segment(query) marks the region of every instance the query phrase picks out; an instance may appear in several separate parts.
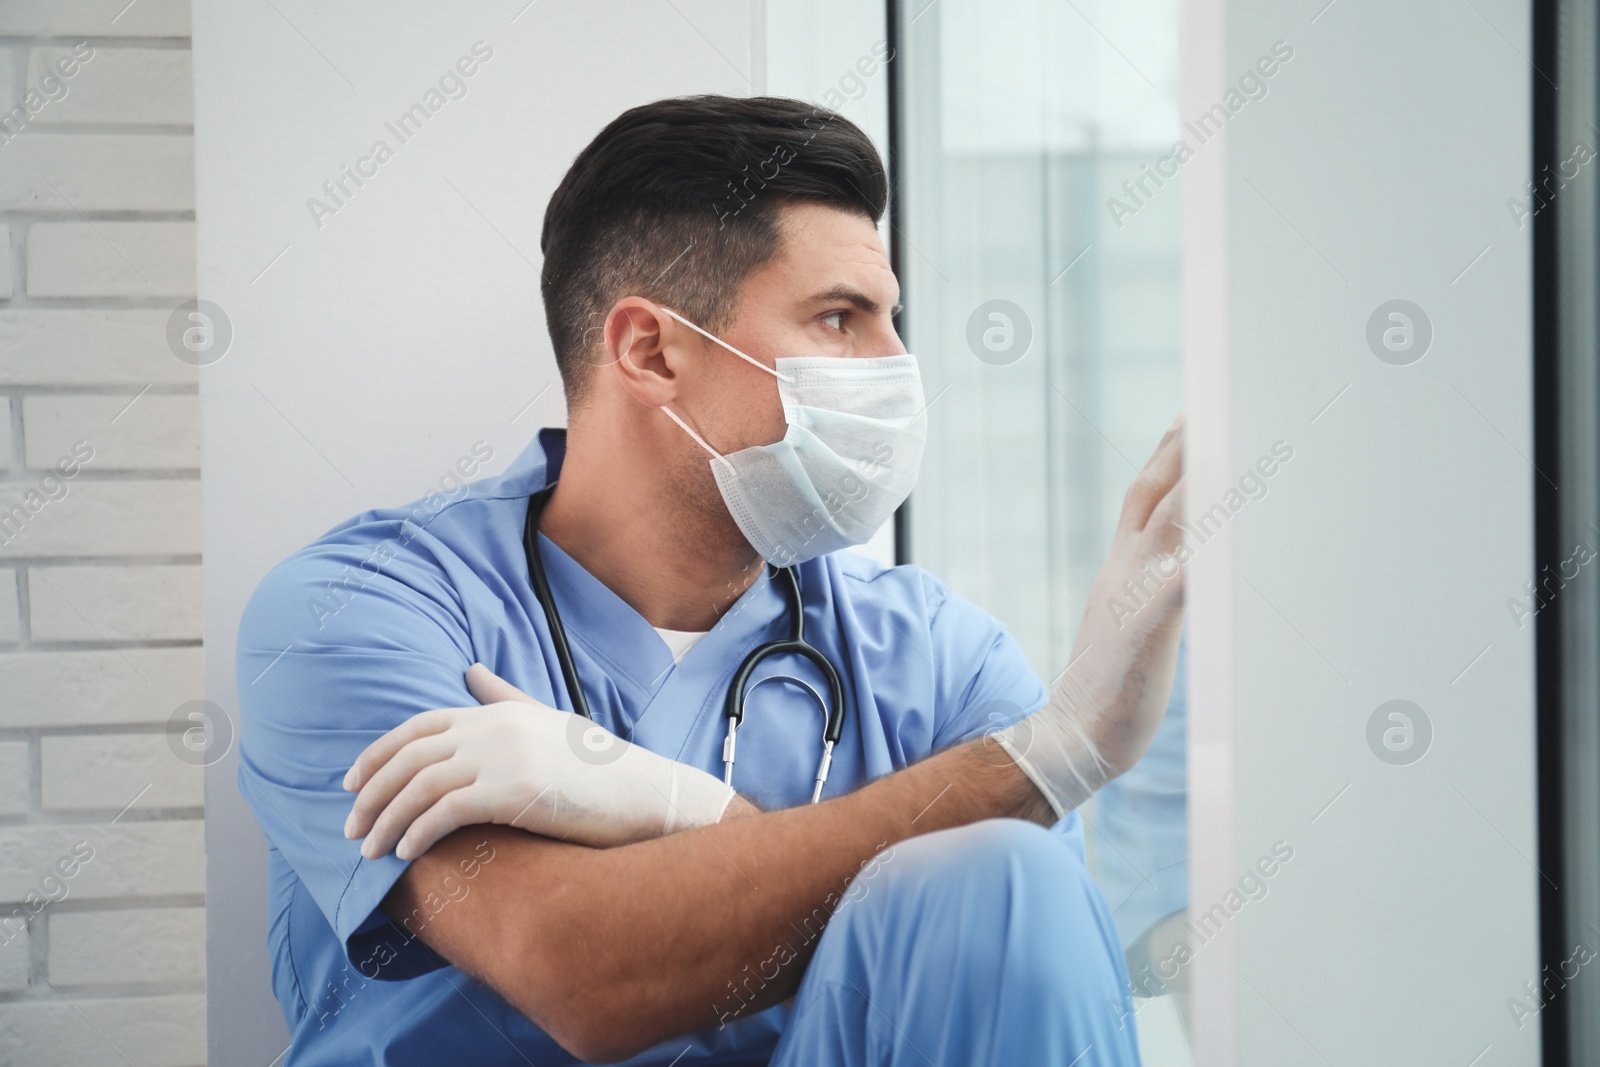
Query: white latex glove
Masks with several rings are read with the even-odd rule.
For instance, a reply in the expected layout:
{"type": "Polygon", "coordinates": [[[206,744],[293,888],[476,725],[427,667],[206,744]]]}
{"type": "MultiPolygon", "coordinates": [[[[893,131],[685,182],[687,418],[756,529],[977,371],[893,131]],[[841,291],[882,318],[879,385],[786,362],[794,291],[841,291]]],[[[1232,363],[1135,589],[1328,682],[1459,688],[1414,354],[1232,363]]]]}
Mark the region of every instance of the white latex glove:
{"type": "Polygon", "coordinates": [[[1130,769],[1148,747],[1168,704],[1172,690],[1183,615],[1182,527],[1182,415],[1178,417],[1126,495],[1111,551],[1095,583],[1075,643],[1072,662],[1044,708],[993,735],[1050,803],[1058,818],[1079,806],[1110,780],[1130,769]]]}
{"type": "Polygon", "coordinates": [[[468,689],[485,706],[433,710],[416,715],[369,745],[346,775],[343,788],[360,792],[345,827],[346,838],[365,837],[360,853],[371,860],[394,849],[399,859],[412,860],[456,828],[483,823],[510,825],[545,836],[597,847],[612,847],[718,822],[734,793],[720,779],[622,740],[589,720],[539,703],[477,663],[466,674],[468,689]]]}

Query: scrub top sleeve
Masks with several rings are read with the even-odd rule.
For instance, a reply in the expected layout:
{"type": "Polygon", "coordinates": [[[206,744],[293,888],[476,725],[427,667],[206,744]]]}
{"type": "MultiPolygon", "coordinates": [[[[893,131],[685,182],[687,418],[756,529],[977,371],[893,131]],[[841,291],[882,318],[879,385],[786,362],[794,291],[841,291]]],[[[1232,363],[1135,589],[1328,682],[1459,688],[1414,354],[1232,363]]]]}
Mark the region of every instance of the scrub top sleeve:
{"type": "Polygon", "coordinates": [[[1042,707],[1049,696],[1013,637],[1003,624],[970,602],[940,585],[943,598],[934,613],[930,629],[937,687],[935,750],[997,731],[1042,707]]]}
{"type": "MultiPolygon", "coordinates": [[[[936,610],[931,627],[933,652],[939,675],[938,725],[933,746],[936,750],[993,733],[1037,711],[1048,701],[1048,690],[1033,669],[1017,642],[1003,624],[964,598],[939,586],[945,598],[936,610]]],[[[1068,841],[1081,857],[1085,855],[1083,820],[1075,809],[1054,823],[1050,829],[1068,841]]]]}
{"type": "Polygon", "coordinates": [[[342,830],[356,797],[341,786],[346,771],[370,743],[415,714],[429,709],[477,705],[465,687],[464,672],[473,661],[465,614],[439,565],[401,556],[384,561],[378,574],[359,569],[362,561],[373,567],[371,547],[314,546],[282,563],[261,582],[242,617],[238,639],[237,668],[240,709],[240,789],[273,846],[279,850],[343,944],[350,961],[368,977],[398,980],[439,968],[447,962],[379,910],[379,904],[409,864],[392,853],[373,862],[360,857],[358,840],[346,840],[342,830]]]}

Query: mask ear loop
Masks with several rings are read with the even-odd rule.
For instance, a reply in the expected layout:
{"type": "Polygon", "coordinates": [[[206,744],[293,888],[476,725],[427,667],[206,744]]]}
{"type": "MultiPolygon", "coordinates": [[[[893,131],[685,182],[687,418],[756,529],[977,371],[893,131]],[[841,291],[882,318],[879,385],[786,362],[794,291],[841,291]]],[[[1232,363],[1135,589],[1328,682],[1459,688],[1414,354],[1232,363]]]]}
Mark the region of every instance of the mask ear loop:
{"type": "Polygon", "coordinates": [[[691,322],[672,309],[663,306],[660,309],[679,322],[726,349],[760,369],[772,375],[781,381],[792,384],[792,379],[788,377],[728,344],[714,335],[691,322]]]}
{"type": "Polygon", "coordinates": [[[710,446],[702,436],[691,427],[668,405],[663,404],[661,410],[680,427],[712,457],[713,461],[721,463],[731,471],[735,470],[729,460],[710,446]]]}
{"type": "MultiPolygon", "coordinates": [[[[661,310],[679,322],[760,369],[785,382],[791,382],[791,379],[746,354],[688,320],[672,309],[662,306],[661,310]]],[[[663,404],[661,410],[681,428],[709,454],[715,462],[720,462],[731,471],[735,470],[726,457],[719,453],[696,431],[668,405],[663,404]]]]}

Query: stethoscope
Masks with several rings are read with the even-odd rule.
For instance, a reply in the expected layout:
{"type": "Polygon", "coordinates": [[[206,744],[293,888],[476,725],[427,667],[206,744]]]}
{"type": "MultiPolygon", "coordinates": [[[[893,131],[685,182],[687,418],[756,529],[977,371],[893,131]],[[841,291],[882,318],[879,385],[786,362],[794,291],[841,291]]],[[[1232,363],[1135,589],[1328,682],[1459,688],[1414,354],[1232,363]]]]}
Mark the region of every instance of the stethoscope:
{"type": "MultiPolygon", "coordinates": [[[[763,643],[745,656],[730,682],[724,704],[727,731],[723,746],[724,782],[731,787],[738,727],[742,724],[748,694],[762,684],[774,681],[793,681],[813,696],[826,721],[821,758],[817,767],[812,803],[818,802],[829,772],[833,750],[842,736],[845,712],[841,680],[837,671],[827,657],[804,639],[804,605],[797,572],[793,566],[775,569],[783,576],[791,624],[789,638],[763,643]],[[751,675],[760,664],[772,656],[796,654],[814,663],[826,681],[830,699],[825,701],[815,688],[801,679],[783,675],[768,676],[747,687],[751,675]]],[[[576,714],[592,719],[556,605],[547,580],[537,540],[538,522],[555,484],[530,496],[524,533],[524,543],[532,588],[545,614],[566,689],[576,714]]]]}

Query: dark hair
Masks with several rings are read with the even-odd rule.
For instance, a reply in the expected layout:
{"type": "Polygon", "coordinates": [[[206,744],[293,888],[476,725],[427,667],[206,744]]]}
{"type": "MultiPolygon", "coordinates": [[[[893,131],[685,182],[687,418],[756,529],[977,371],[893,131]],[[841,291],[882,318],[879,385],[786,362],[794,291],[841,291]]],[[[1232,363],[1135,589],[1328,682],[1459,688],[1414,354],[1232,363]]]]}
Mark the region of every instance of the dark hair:
{"type": "Polygon", "coordinates": [[[663,100],[633,108],[613,121],[579,154],[549,201],[540,238],[544,261],[541,289],[550,333],[570,407],[584,394],[588,351],[598,341],[606,312],[622,296],[637,295],[663,303],[714,333],[734,319],[743,280],[779,252],[778,208],[796,201],[820,203],[880,221],[887,205],[887,175],[873,143],[859,127],[836,113],[799,100],[775,97],[739,98],[707,95],[663,100]]]}

